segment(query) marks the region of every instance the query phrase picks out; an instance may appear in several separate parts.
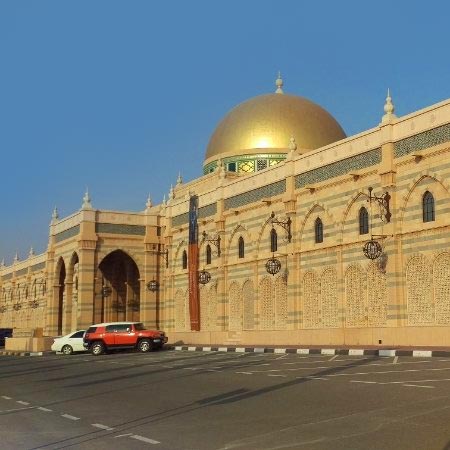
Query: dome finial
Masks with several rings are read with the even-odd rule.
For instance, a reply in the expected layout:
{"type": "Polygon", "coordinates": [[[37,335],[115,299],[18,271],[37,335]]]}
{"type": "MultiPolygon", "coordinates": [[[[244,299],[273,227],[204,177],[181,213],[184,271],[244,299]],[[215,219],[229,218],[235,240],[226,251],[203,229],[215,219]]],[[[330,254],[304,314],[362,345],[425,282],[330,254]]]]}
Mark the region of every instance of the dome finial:
{"type": "Polygon", "coordinates": [[[382,118],[382,123],[387,123],[391,121],[391,119],[396,118],[395,113],[394,115],[395,108],[392,102],[392,99],[390,95],[390,90],[388,87],[387,94],[387,95],[384,107],[384,111],[385,113],[382,118]]]}
{"type": "Polygon", "coordinates": [[[281,77],[281,73],[282,72],[278,71],[278,78],[277,78],[275,83],[277,87],[276,91],[275,92],[279,94],[283,94],[283,90],[282,89],[283,85],[283,81],[281,77]]]}

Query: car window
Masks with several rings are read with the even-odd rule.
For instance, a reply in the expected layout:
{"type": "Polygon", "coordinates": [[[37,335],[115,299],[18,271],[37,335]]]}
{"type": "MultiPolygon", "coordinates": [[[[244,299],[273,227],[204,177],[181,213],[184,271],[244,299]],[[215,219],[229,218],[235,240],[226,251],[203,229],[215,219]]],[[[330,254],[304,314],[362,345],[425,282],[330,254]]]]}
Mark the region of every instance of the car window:
{"type": "Polygon", "coordinates": [[[109,325],[106,327],[106,331],[107,333],[118,332],[126,332],[128,328],[132,328],[130,324],[115,324],[113,325],[109,325]]]}
{"type": "Polygon", "coordinates": [[[145,325],[144,327],[143,323],[136,323],[135,325],[134,323],[135,330],[138,331],[146,330],[145,325]]]}
{"type": "Polygon", "coordinates": [[[98,327],[89,327],[86,333],[95,333],[97,328],[98,327]]]}
{"type": "Polygon", "coordinates": [[[71,338],[82,338],[84,333],[84,331],[78,331],[72,335],[71,338]]]}

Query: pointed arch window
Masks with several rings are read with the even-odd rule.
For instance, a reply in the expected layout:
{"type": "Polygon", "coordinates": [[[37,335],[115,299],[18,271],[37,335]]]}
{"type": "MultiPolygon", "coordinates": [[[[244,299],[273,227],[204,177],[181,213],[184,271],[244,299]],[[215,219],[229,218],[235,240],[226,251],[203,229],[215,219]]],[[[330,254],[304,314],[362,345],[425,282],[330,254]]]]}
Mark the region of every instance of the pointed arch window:
{"type": "Polygon", "coordinates": [[[428,191],[426,191],[423,196],[422,202],[423,212],[423,222],[430,222],[435,221],[435,201],[433,195],[428,191]]]}
{"type": "Polygon", "coordinates": [[[187,269],[187,254],[186,250],[184,250],[182,256],[182,267],[183,269],[187,269]]]}
{"type": "Polygon", "coordinates": [[[315,221],[315,243],[322,243],[323,241],[323,225],[322,220],[318,217],[315,221]]]}
{"type": "Polygon", "coordinates": [[[211,248],[209,244],[206,247],[206,265],[211,264],[212,257],[211,254],[211,248]]]}
{"type": "Polygon", "coordinates": [[[369,217],[367,209],[365,207],[361,207],[359,211],[359,234],[361,235],[368,234],[369,232],[369,217]]]}
{"type": "Polygon", "coordinates": [[[271,252],[273,253],[277,251],[277,234],[275,230],[275,229],[272,228],[271,231],[270,236],[271,252]]]}
{"type": "Polygon", "coordinates": [[[245,252],[245,245],[244,240],[242,236],[240,236],[238,242],[238,257],[240,258],[244,258],[245,252]]]}

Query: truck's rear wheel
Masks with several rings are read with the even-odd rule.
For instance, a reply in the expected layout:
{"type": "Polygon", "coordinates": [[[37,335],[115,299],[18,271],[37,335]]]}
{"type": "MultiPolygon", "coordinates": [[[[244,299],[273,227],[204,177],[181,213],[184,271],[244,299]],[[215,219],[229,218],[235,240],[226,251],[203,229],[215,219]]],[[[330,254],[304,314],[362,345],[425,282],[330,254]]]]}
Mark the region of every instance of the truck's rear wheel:
{"type": "Polygon", "coordinates": [[[105,347],[103,343],[99,341],[95,342],[94,342],[91,347],[91,353],[96,356],[98,356],[104,353],[105,351],[105,347]]]}

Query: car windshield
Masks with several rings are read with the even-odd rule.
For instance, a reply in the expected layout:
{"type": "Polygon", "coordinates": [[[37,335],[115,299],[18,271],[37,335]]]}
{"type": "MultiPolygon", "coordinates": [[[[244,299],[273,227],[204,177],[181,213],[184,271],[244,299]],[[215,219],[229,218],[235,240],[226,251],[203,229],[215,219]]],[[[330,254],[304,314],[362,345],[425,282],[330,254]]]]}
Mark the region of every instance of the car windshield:
{"type": "Polygon", "coordinates": [[[146,330],[145,325],[144,327],[143,323],[136,323],[135,325],[134,323],[135,330],[138,331],[146,330]]]}

